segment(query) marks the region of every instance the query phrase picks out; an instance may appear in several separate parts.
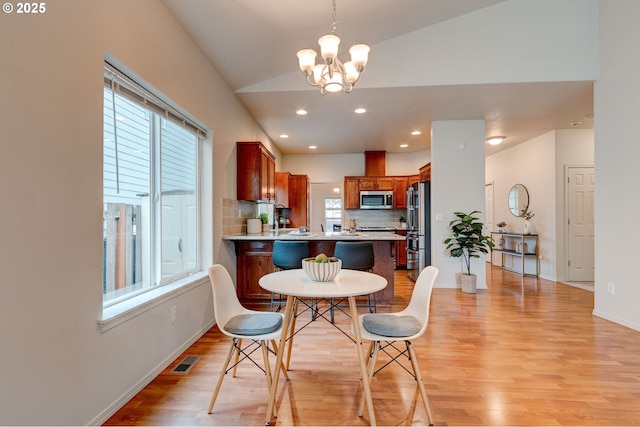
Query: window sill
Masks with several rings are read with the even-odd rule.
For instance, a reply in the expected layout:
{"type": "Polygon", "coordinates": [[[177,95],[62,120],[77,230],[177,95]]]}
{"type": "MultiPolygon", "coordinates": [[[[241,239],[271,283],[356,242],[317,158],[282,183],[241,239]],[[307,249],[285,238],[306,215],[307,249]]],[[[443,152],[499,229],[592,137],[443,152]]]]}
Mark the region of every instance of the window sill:
{"type": "Polygon", "coordinates": [[[104,309],[103,308],[102,317],[98,322],[99,331],[103,333],[136,317],[188,291],[209,281],[208,275],[206,271],[202,271],[170,284],[164,285],[145,293],[104,309]]]}

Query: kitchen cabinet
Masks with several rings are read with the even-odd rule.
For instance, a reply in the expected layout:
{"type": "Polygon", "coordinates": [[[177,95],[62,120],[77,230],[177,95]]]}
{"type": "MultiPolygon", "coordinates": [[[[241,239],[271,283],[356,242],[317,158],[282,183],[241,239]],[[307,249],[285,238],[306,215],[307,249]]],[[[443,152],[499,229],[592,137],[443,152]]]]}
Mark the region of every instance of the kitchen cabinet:
{"type": "Polygon", "coordinates": [[[362,177],[346,176],[344,182],[344,209],[360,209],[360,204],[359,195],[361,191],[393,191],[394,195],[394,209],[406,209],[406,191],[409,185],[410,178],[414,177],[417,183],[418,175],[414,176],[399,176],[377,177],[362,177]]]}
{"type": "Polygon", "coordinates": [[[291,175],[289,182],[289,207],[291,210],[291,217],[290,215],[291,224],[287,226],[295,228],[297,227],[309,225],[309,180],[307,175],[291,175]]]}
{"type": "Polygon", "coordinates": [[[394,189],[394,181],[393,177],[361,177],[358,179],[359,185],[359,190],[361,191],[382,190],[386,190],[390,191],[394,189]]]}
{"type": "Polygon", "coordinates": [[[359,209],[359,181],[357,177],[345,177],[344,184],[344,209],[359,209]]]}
{"type": "Polygon", "coordinates": [[[309,221],[309,181],[307,175],[295,175],[288,172],[276,172],[276,187],[275,191],[276,197],[276,203],[290,209],[289,223],[288,227],[296,228],[302,226],[307,226],[309,221]]]}
{"type": "Polygon", "coordinates": [[[420,182],[421,181],[426,181],[430,182],[431,172],[431,166],[430,162],[419,169],[420,182]]]}
{"type": "Polygon", "coordinates": [[[270,293],[261,288],[258,282],[261,277],[274,271],[272,257],[273,241],[243,241],[241,242],[236,242],[237,284],[237,291],[238,297],[242,300],[269,299],[270,293]]]}
{"type": "Polygon", "coordinates": [[[275,177],[276,184],[275,191],[276,196],[275,198],[275,202],[282,205],[287,208],[290,208],[289,203],[289,191],[291,176],[290,172],[276,172],[275,177]]]}
{"type": "Polygon", "coordinates": [[[261,201],[266,202],[275,200],[275,156],[266,149],[260,141],[253,142],[237,142],[236,146],[237,152],[237,200],[255,201],[256,202],[261,201]]]}
{"type": "Polygon", "coordinates": [[[404,209],[407,207],[406,202],[406,194],[408,187],[409,177],[394,177],[393,181],[394,201],[393,199],[395,209],[404,209]]]}

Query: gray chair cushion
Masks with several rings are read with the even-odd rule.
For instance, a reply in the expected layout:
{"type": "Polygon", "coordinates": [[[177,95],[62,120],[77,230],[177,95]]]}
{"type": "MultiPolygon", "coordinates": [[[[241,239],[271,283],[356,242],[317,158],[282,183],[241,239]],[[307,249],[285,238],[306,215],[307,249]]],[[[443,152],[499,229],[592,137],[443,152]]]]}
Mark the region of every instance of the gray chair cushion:
{"type": "Polygon", "coordinates": [[[257,313],[255,314],[247,314],[234,316],[224,325],[224,329],[231,333],[239,335],[260,335],[270,333],[277,330],[282,325],[282,316],[277,313],[257,313]]]}
{"type": "Polygon", "coordinates": [[[384,314],[368,314],[363,317],[363,326],[370,333],[383,336],[394,337],[402,337],[411,336],[420,332],[422,326],[418,320],[412,316],[399,316],[384,314]]]}

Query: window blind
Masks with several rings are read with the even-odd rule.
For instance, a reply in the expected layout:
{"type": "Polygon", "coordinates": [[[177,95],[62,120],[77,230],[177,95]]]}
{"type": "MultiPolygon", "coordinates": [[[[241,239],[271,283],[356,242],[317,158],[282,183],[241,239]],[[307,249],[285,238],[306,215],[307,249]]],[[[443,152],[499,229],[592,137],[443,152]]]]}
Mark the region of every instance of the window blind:
{"type": "Polygon", "coordinates": [[[150,92],[109,63],[105,61],[104,72],[104,86],[114,90],[114,92],[156,113],[165,119],[174,123],[182,127],[200,138],[205,138],[207,133],[206,128],[190,117],[178,109],[154,95],[150,92]]]}

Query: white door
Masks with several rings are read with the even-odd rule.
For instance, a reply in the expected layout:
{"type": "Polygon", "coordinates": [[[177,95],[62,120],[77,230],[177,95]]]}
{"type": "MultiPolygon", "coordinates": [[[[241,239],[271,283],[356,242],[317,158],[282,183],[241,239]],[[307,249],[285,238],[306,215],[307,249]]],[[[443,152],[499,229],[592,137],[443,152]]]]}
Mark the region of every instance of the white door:
{"type": "Polygon", "coordinates": [[[567,217],[568,269],[568,281],[594,281],[594,183],[595,176],[593,167],[570,167],[567,170],[566,193],[568,197],[567,217]]]}
{"type": "MultiPolygon", "coordinates": [[[[485,184],[485,225],[484,234],[489,236],[491,231],[494,231],[494,186],[492,182],[485,184]]],[[[492,263],[491,256],[491,251],[487,256],[487,261],[492,263]]]]}

